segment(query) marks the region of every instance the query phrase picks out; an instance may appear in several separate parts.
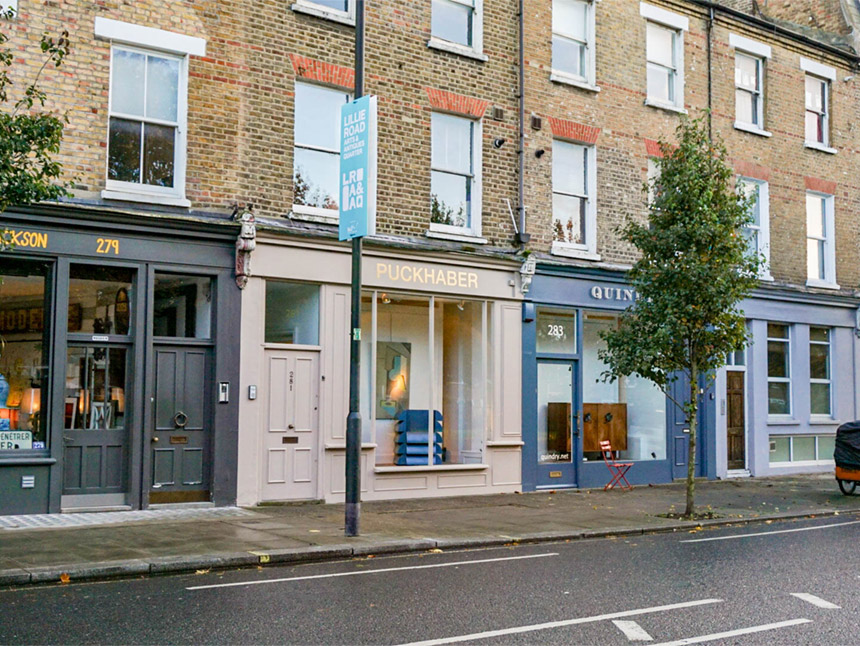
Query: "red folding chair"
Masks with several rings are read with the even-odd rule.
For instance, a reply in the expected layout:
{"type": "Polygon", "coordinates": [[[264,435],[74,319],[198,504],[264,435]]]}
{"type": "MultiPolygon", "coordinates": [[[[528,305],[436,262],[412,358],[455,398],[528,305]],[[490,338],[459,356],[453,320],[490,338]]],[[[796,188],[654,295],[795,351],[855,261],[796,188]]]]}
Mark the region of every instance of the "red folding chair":
{"type": "Polygon", "coordinates": [[[612,476],[611,481],[604,486],[605,491],[613,488],[618,485],[625,489],[630,490],[633,488],[626,479],[625,475],[628,470],[633,466],[633,462],[624,463],[620,463],[616,461],[609,441],[600,441],[600,447],[602,456],[612,476]]]}

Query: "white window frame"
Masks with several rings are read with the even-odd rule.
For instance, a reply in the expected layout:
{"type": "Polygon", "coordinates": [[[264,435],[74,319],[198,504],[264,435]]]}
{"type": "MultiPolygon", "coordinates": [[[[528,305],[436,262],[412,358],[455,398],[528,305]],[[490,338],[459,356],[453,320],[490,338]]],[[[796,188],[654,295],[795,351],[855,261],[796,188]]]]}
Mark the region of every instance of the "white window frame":
{"type": "Polygon", "coordinates": [[[4,12],[10,10],[15,11],[15,17],[17,17],[17,10],[18,4],[17,0],[7,0],[4,2],[0,2],[0,12],[4,12]]]}
{"type": "Polygon", "coordinates": [[[810,236],[807,223],[806,240],[815,239],[824,242],[824,263],[825,275],[824,279],[807,275],[806,285],[808,286],[832,289],[839,289],[836,279],[835,254],[835,237],[834,196],[813,191],[806,191],[805,197],[811,195],[824,199],[825,210],[824,219],[824,237],[810,236]]]}
{"type": "Polygon", "coordinates": [[[817,378],[812,378],[810,371],[810,417],[813,419],[832,419],[833,415],[833,382],[832,378],[833,370],[833,354],[832,347],[834,334],[832,327],[816,326],[809,326],[810,363],[811,361],[811,345],[827,346],[827,364],[829,377],[825,379],[817,378]],[[811,393],[813,384],[826,384],[828,387],[829,400],[828,413],[811,413],[811,406],[812,398],[811,393]],[[827,330],[827,341],[818,341],[812,339],[812,328],[827,330]]]}
{"type": "MultiPolygon", "coordinates": [[[[552,240],[551,254],[555,255],[592,260],[600,260],[597,250],[597,172],[596,145],[558,138],[554,138],[553,147],[557,143],[562,144],[580,146],[586,150],[586,195],[575,195],[575,197],[586,198],[587,202],[585,212],[585,243],[574,243],[552,240]]],[[[555,186],[551,192],[555,194],[555,186]]],[[[553,217],[551,213],[551,222],[553,217]]]]}
{"type": "MultiPolygon", "coordinates": [[[[758,75],[759,83],[757,109],[761,123],[757,124],[752,124],[740,121],[736,118],[734,125],[736,129],[768,137],[773,135],[765,129],[765,103],[764,99],[765,87],[766,61],[772,57],[772,48],[768,45],[733,33],[729,33],[729,45],[736,50],[736,63],[738,54],[758,60],[758,75]]],[[[744,88],[738,88],[736,83],[736,91],[749,91],[744,88]]]]}
{"type": "MultiPolygon", "coordinates": [[[[107,179],[107,162],[109,154],[109,146],[105,152],[105,189],[100,195],[104,199],[127,200],[185,207],[191,206],[191,202],[185,198],[185,188],[187,153],[187,81],[189,56],[206,56],[206,40],[199,38],[96,16],[94,26],[94,37],[111,41],[111,78],[113,71],[113,47],[139,52],[177,58],[180,63],[177,97],[177,116],[174,170],[174,187],[168,188],[107,179]]],[[[111,95],[108,99],[108,117],[105,142],[109,141],[111,95]]],[[[111,93],[114,85],[111,81],[111,93]]]]}
{"type": "MultiPolygon", "coordinates": [[[[302,219],[319,219],[325,222],[338,222],[340,210],[326,209],[318,207],[301,204],[297,204],[294,202],[291,209],[292,213],[298,215],[311,217],[302,219]]],[[[337,153],[339,161],[340,157],[340,149],[334,150],[322,147],[303,144],[297,144],[295,136],[295,117],[297,92],[294,92],[294,100],[293,113],[294,117],[293,160],[293,165],[291,177],[295,178],[295,149],[298,148],[328,153],[337,153]]],[[[352,101],[352,93],[346,89],[303,81],[296,80],[295,85],[306,85],[319,87],[346,95],[348,99],[345,103],[352,101]]]]}
{"type": "Polygon", "coordinates": [[[826,90],[824,113],[824,125],[823,129],[825,141],[821,142],[810,140],[806,137],[805,116],[806,112],[805,101],[805,87],[806,77],[804,77],[804,138],[806,147],[833,154],[839,152],[830,146],[830,119],[832,111],[832,90],[836,77],[836,69],[804,57],[800,57],[800,68],[808,75],[826,84],[826,90]]]}
{"type": "Polygon", "coordinates": [[[337,22],[353,26],[355,25],[355,0],[348,0],[348,7],[347,11],[342,11],[330,8],[312,0],[295,0],[291,6],[291,10],[297,13],[302,13],[337,22]]]}
{"type": "Polygon", "coordinates": [[[787,367],[787,377],[772,377],[769,373],[767,366],[765,370],[768,389],[771,382],[782,383],[786,383],[789,402],[788,412],[784,413],[770,413],[769,406],[769,395],[768,393],[767,412],[769,420],[782,420],[793,418],[794,404],[794,397],[792,383],[792,338],[794,330],[794,326],[790,324],[777,321],[768,321],[768,323],[785,326],[787,333],[785,337],[771,337],[766,329],[766,351],[770,342],[777,342],[784,343],[786,347],[787,367]]]}
{"type": "Polygon", "coordinates": [[[748,225],[744,228],[757,230],[759,244],[757,252],[765,257],[765,262],[761,268],[759,276],[761,280],[773,281],[770,269],[770,250],[769,227],[769,183],[766,181],[739,175],[738,182],[742,184],[753,184],[758,187],[759,217],[759,225],[748,225]]]}
{"type": "Polygon", "coordinates": [[[834,437],[834,435],[822,434],[817,435],[803,434],[791,435],[787,434],[769,435],[769,442],[773,442],[773,438],[788,438],[789,442],[789,461],[773,462],[769,461],[769,467],[796,467],[826,465],[831,465],[835,462],[832,458],[822,459],[820,453],[819,440],[823,437],[834,437]],[[794,448],[793,446],[795,438],[806,438],[812,436],[815,440],[815,460],[793,460],[794,454],[794,448]]]}
{"type": "MultiPolygon", "coordinates": [[[[489,59],[483,52],[483,30],[484,0],[447,0],[447,1],[472,8],[472,46],[452,42],[435,36],[432,32],[432,15],[431,19],[431,36],[427,43],[429,48],[456,54],[481,61],[485,61],[489,59]]],[[[431,13],[432,11],[432,0],[431,1],[431,13]]]]}
{"type": "MultiPolygon", "coordinates": [[[[584,44],[587,58],[585,73],[585,77],[556,68],[553,63],[550,80],[571,85],[596,92],[601,90],[596,84],[596,53],[595,0],[577,0],[586,5],[586,40],[584,44]]],[[[560,32],[552,32],[552,38],[558,37],[579,42],[574,36],[560,32]]]]}
{"type": "Polygon", "coordinates": [[[661,27],[675,31],[673,58],[674,62],[674,102],[667,102],[660,98],[654,98],[647,95],[648,90],[647,79],[647,31],[646,34],[646,98],[644,104],[676,112],[687,113],[684,107],[685,82],[684,65],[684,32],[689,30],[689,18],[640,1],[640,15],[648,21],[661,27]]]}
{"type": "MultiPolygon", "coordinates": [[[[481,238],[482,188],[482,119],[472,118],[466,115],[438,110],[434,110],[434,112],[455,117],[472,122],[472,165],[471,194],[470,226],[461,227],[431,222],[429,224],[427,236],[432,237],[459,240],[467,240],[473,242],[486,243],[485,239],[481,238]]],[[[435,170],[449,172],[445,169],[434,168],[432,164],[432,118],[431,120],[431,156],[430,160],[431,174],[435,170]]]]}

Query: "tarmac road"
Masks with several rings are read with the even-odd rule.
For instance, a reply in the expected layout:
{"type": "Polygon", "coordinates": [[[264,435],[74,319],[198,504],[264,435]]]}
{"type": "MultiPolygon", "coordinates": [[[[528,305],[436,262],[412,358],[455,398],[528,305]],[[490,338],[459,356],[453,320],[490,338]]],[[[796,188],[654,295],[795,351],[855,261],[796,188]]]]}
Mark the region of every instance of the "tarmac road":
{"type": "Polygon", "coordinates": [[[373,558],[257,570],[215,571],[189,575],[12,589],[0,592],[0,644],[70,643],[403,644],[409,643],[528,644],[860,644],[860,516],[843,516],[702,531],[373,558]]]}

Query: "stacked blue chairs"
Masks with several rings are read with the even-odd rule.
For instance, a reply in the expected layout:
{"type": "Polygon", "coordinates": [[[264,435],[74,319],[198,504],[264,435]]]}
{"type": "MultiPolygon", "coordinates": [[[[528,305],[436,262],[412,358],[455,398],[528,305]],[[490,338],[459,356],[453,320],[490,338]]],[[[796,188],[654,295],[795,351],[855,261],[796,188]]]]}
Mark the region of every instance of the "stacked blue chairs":
{"type": "MultiPolygon", "coordinates": [[[[407,409],[397,415],[397,429],[395,435],[395,464],[402,466],[428,465],[429,430],[428,425],[429,412],[425,410],[411,410],[407,409]]],[[[433,434],[432,442],[433,450],[433,464],[442,464],[442,432],[443,428],[442,415],[439,411],[434,411],[433,434]]]]}

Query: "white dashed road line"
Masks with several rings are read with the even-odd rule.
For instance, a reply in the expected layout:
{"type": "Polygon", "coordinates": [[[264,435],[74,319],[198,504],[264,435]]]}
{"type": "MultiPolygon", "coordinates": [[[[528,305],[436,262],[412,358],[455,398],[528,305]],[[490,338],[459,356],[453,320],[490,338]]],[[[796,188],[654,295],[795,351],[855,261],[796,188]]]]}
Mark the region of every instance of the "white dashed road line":
{"type": "Polygon", "coordinates": [[[807,593],[789,593],[793,596],[821,608],[832,609],[840,609],[840,606],[827,601],[817,596],[807,593]]]}
{"type": "Polygon", "coordinates": [[[294,577],[258,580],[218,584],[205,585],[186,587],[188,591],[234,587],[247,586],[298,581],[384,573],[402,571],[439,568],[529,559],[558,556],[558,553],[544,553],[538,554],[518,556],[440,563],[421,565],[374,569],[294,577]]]}
{"type": "Polygon", "coordinates": [[[400,646],[435,646],[524,633],[596,622],[640,615],[719,603],[724,601],[720,599],[704,599],[700,600],[632,610],[551,622],[469,634],[409,643],[400,646]]]}
{"type": "Polygon", "coordinates": [[[724,536],[711,537],[707,538],[681,540],[680,543],[695,543],[746,538],[752,537],[765,536],[776,534],[810,531],[837,527],[860,524],[860,520],[848,522],[815,526],[773,531],[724,536]]]}
{"type": "Polygon", "coordinates": [[[762,625],[707,635],[682,639],[675,641],[656,644],[653,646],[684,646],[731,638],[743,635],[773,630],[812,622],[808,619],[795,619],[786,621],[762,625]]]}
{"type": "Polygon", "coordinates": [[[653,639],[637,622],[629,620],[613,620],[613,624],[623,632],[629,641],[653,641],[653,639]]]}

